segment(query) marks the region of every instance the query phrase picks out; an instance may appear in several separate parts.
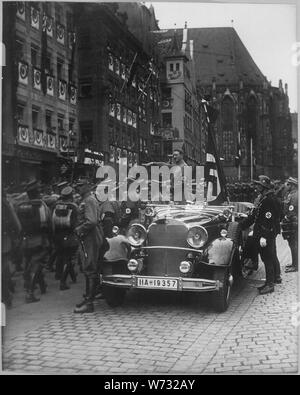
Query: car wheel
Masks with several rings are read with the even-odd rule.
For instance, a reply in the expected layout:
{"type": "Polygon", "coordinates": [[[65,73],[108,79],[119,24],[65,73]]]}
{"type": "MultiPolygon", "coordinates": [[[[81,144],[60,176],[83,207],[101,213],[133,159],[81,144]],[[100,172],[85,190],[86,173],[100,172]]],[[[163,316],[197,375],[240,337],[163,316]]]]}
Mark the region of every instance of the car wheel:
{"type": "Polygon", "coordinates": [[[122,305],[124,301],[126,293],[126,290],[109,286],[104,286],[103,288],[103,292],[104,300],[105,298],[107,304],[112,307],[117,307],[122,305]]]}
{"type": "Polygon", "coordinates": [[[212,304],[214,308],[217,312],[224,312],[228,309],[231,293],[232,281],[232,277],[230,268],[226,267],[227,268],[215,268],[213,275],[213,280],[217,281],[217,280],[221,282],[223,286],[219,290],[212,293],[212,304]]]}

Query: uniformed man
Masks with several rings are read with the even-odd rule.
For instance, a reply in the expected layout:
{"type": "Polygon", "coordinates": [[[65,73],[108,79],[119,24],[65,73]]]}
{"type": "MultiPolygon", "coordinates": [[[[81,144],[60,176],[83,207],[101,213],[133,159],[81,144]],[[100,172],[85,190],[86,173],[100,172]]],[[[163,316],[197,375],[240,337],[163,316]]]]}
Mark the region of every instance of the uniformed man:
{"type": "Polygon", "coordinates": [[[280,209],[278,201],[274,195],[273,186],[268,176],[260,176],[259,181],[254,181],[257,186],[257,190],[261,197],[256,207],[246,220],[242,222],[242,227],[246,228],[254,223],[253,234],[254,242],[265,266],[266,276],[266,281],[264,285],[258,288],[261,295],[274,292],[274,285],[276,282],[280,283],[282,279],[276,278],[278,275],[277,261],[279,263],[276,254],[276,238],[280,231],[280,209]]]}
{"type": "Polygon", "coordinates": [[[34,292],[36,285],[38,284],[42,294],[46,292],[46,286],[43,273],[43,262],[44,264],[48,252],[49,242],[49,234],[51,230],[51,222],[50,211],[46,204],[42,201],[40,193],[40,185],[37,180],[33,180],[27,184],[26,190],[29,200],[18,205],[17,214],[22,226],[23,234],[23,247],[25,262],[24,280],[25,280],[24,286],[26,290],[26,303],[30,303],[39,301],[39,299],[35,297],[34,292]]]}
{"type": "Polygon", "coordinates": [[[79,208],[79,224],[75,229],[75,234],[79,237],[80,243],[79,252],[80,250],[83,271],[86,279],[86,299],[75,307],[74,313],[90,313],[94,311],[94,307],[93,302],[95,297],[100,271],[100,265],[102,257],[102,250],[104,242],[104,236],[100,221],[100,207],[98,202],[95,197],[91,194],[91,188],[87,181],[83,180],[77,184],[77,189],[82,198],[79,208]]]}
{"type": "MultiPolygon", "coordinates": [[[[51,235],[49,239],[49,259],[47,265],[47,269],[52,272],[54,271],[54,263],[55,265],[55,279],[60,280],[62,275],[61,270],[62,266],[57,260],[57,252],[54,245],[54,242],[51,235]]],[[[53,194],[43,196],[43,199],[48,206],[50,210],[51,216],[52,216],[54,206],[58,200],[61,196],[62,190],[69,185],[67,181],[62,181],[52,185],[53,194]]]]}
{"type": "Polygon", "coordinates": [[[291,265],[286,266],[285,273],[294,272],[298,271],[298,180],[290,176],[286,183],[287,194],[284,200],[284,218],[282,224],[282,233],[284,238],[288,240],[288,242],[291,252],[292,257],[292,261],[291,265]]]}
{"type": "Polygon", "coordinates": [[[11,293],[12,289],[12,282],[10,268],[9,264],[12,258],[11,254],[14,248],[13,241],[14,240],[18,239],[21,233],[21,225],[14,208],[11,202],[7,201],[6,193],[3,193],[2,200],[2,249],[1,253],[2,253],[1,275],[2,301],[7,307],[11,307],[12,301],[11,293]]]}
{"type": "Polygon", "coordinates": [[[67,279],[69,274],[74,284],[76,281],[76,274],[74,269],[77,259],[77,252],[79,244],[78,239],[73,231],[78,224],[79,209],[73,200],[73,191],[72,187],[68,186],[61,191],[61,197],[55,205],[52,216],[53,238],[55,244],[55,248],[57,252],[57,265],[61,267],[57,270],[61,273],[60,280],[60,290],[68,290],[67,279]]]}
{"type": "MultiPolygon", "coordinates": [[[[185,181],[184,178],[184,167],[189,165],[184,161],[184,153],[182,149],[175,149],[172,155],[172,159],[171,163],[163,162],[151,162],[143,164],[145,166],[166,166],[170,168],[177,166],[177,167],[174,173],[174,179],[175,180],[170,183],[170,191],[172,198],[172,200],[178,201],[179,202],[174,195],[175,188],[175,184],[177,181],[181,185],[182,189],[185,181]]],[[[188,196],[185,197],[183,192],[182,194],[182,199],[181,203],[185,202],[187,200],[192,200],[192,197],[188,196]]]]}

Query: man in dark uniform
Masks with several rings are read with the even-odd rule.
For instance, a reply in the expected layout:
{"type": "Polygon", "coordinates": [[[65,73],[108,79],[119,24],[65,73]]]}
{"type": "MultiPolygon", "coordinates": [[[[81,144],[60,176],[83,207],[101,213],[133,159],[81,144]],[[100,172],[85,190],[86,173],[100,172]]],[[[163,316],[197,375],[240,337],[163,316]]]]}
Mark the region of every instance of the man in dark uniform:
{"type": "Polygon", "coordinates": [[[76,281],[76,274],[74,269],[77,259],[77,252],[79,244],[78,240],[74,233],[74,230],[78,223],[79,210],[77,205],[73,201],[73,191],[72,187],[68,186],[61,191],[61,197],[55,205],[52,216],[53,238],[55,244],[55,248],[57,252],[57,264],[62,266],[58,269],[61,274],[60,279],[60,290],[68,290],[67,279],[69,274],[74,284],[76,281]]]}
{"type": "Polygon", "coordinates": [[[285,272],[294,272],[298,271],[298,180],[292,177],[287,180],[286,186],[287,194],[284,200],[284,218],[282,222],[282,233],[284,238],[287,239],[290,249],[291,249],[292,261],[291,265],[287,265],[285,272]]]}
{"type": "Polygon", "coordinates": [[[34,296],[34,291],[37,284],[39,285],[42,294],[46,292],[46,288],[47,286],[44,280],[43,269],[43,264],[47,256],[49,244],[49,234],[51,230],[51,222],[50,211],[46,204],[42,201],[40,193],[40,184],[36,179],[27,184],[26,191],[29,199],[28,202],[20,203],[17,209],[17,214],[22,226],[23,234],[23,247],[25,262],[24,280],[25,280],[24,286],[26,290],[26,303],[38,302],[40,300],[34,296]]]}
{"type": "MultiPolygon", "coordinates": [[[[266,281],[264,285],[258,288],[260,293],[263,294],[274,292],[274,285],[277,281],[277,277],[280,273],[280,268],[276,267],[279,263],[276,253],[276,237],[280,232],[280,207],[278,201],[274,195],[273,187],[268,176],[260,176],[259,181],[254,181],[257,186],[258,192],[261,196],[256,208],[252,212],[247,219],[242,222],[242,227],[246,228],[254,223],[253,234],[254,242],[265,266],[266,276],[266,281]]],[[[278,284],[282,280],[278,278],[278,284]]]]}
{"type": "Polygon", "coordinates": [[[90,185],[86,181],[82,181],[77,184],[77,189],[83,199],[79,207],[79,224],[75,229],[75,233],[78,237],[80,241],[80,250],[82,266],[86,281],[86,299],[75,307],[74,313],[90,313],[94,311],[94,307],[93,303],[96,293],[100,271],[100,264],[103,257],[101,255],[104,242],[104,236],[100,221],[100,217],[101,213],[99,204],[95,197],[91,193],[90,185]]]}
{"type": "MultiPolygon", "coordinates": [[[[50,210],[50,211],[52,217],[53,209],[54,207],[59,198],[60,198],[62,190],[67,186],[68,186],[68,182],[66,181],[62,181],[64,182],[57,183],[52,186],[53,193],[51,194],[44,195],[43,198],[44,202],[46,203],[50,210]]],[[[49,240],[49,259],[47,265],[47,269],[52,272],[55,271],[53,267],[56,262],[55,278],[56,280],[60,280],[62,274],[60,269],[62,268],[62,264],[61,266],[57,261],[57,252],[54,246],[54,242],[52,238],[52,235],[50,235],[49,240]]]]}
{"type": "Polygon", "coordinates": [[[11,307],[12,300],[11,296],[12,286],[12,282],[10,268],[9,264],[12,258],[11,254],[14,246],[13,244],[13,240],[18,239],[21,233],[21,225],[19,221],[12,203],[7,200],[6,194],[3,188],[2,205],[2,249],[1,254],[2,258],[1,271],[1,282],[2,296],[1,300],[7,307],[11,307]]]}

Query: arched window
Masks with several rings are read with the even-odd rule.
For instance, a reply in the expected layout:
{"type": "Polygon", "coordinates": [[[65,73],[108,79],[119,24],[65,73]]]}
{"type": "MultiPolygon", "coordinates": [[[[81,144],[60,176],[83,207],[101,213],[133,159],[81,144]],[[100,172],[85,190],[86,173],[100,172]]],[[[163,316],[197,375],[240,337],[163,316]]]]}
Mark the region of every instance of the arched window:
{"type": "Polygon", "coordinates": [[[222,137],[218,148],[222,157],[227,161],[231,162],[234,158],[235,152],[234,153],[235,148],[234,133],[234,103],[232,99],[227,96],[223,101],[221,107],[221,129],[222,137]]]}
{"type": "Polygon", "coordinates": [[[254,138],[256,137],[257,129],[257,102],[254,96],[251,96],[247,102],[246,121],[246,128],[247,134],[249,138],[254,138]]]}

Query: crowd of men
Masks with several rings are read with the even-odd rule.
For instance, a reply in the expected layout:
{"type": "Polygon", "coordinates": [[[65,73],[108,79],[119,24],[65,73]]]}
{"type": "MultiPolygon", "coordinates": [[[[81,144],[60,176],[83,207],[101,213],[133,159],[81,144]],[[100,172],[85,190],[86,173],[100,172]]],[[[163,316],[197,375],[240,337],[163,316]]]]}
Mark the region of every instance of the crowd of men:
{"type": "MultiPolygon", "coordinates": [[[[75,284],[78,268],[84,273],[86,286],[84,299],[75,308],[74,313],[85,313],[94,311],[93,302],[97,294],[101,296],[101,288],[99,277],[102,261],[111,255],[117,255],[111,250],[117,248],[113,240],[113,226],[116,225],[125,230],[131,218],[139,216],[137,204],[130,202],[99,202],[95,193],[95,186],[83,178],[71,185],[67,181],[43,186],[36,180],[30,181],[20,189],[2,188],[2,300],[7,306],[11,306],[14,289],[10,268],[14,265],[16,271],[22,270],[24,274],[25,303],[34,303],[40,300],[36,295],[37,288],[43,295],[47,290],[47,284],[44,277],[45,267],[50,272],[55,271],[55,279],[59,281],[59,290],[64,291],[69,289],[68,277],[75,284]]],[[[266,283],[258,290],[261,294],[273,292],[275,283],[281,283],[280,265],[277,257],[275,240],[279,232],[288,242],[291,250],[292,260],[291,265],[286,268],[286,272],[298,271],[298,180],[291,177],[285,182],[271,181],[267,176],[260,176],[258,180],[248,184],[227,185],[231,201],[246,201],[254,202],[254,208],[246,220],[242,223],[243,228],[254,224],[253,238],[249,238],[248,255],[249,264],[257,263],[259,254],[266,268],[266,283]]]]}

